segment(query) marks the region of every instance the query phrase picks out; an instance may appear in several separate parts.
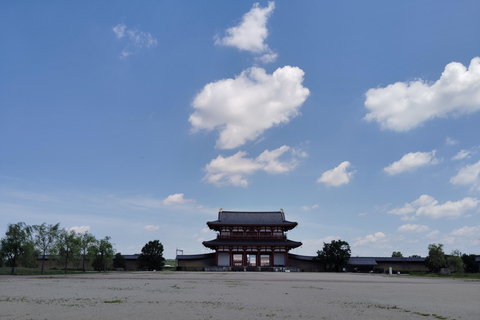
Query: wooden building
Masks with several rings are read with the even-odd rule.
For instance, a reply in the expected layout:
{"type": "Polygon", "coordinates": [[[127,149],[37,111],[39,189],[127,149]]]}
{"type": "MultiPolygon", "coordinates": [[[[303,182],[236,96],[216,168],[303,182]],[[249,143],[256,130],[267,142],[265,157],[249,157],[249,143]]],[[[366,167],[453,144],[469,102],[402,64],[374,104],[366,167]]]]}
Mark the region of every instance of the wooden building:
{"type": "Polygon", "coordinates": [[[262,268],[289,267],[289,251],[302,245],[302,243],[287,239],[286,232],[296,227],[298,222],[286,221],[283,210],[272,212],[258,212],[224,211],[220,210],[218,214],[218,219],[214,221],[208,221],[207,226],[218,233],[216,239],[202,242],[204,246],[215,251],[214,267],[247,268],[253,268],[257,269],[262,268]]]}

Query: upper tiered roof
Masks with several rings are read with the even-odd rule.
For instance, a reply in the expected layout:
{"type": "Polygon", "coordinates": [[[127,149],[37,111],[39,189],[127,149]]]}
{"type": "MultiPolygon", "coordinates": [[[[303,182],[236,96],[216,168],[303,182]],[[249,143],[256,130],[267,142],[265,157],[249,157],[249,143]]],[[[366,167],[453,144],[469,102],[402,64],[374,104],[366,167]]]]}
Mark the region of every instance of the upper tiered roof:
{"type": "Polygon", "coordinates": [[[219,211],[218,216],[218,220],[212,221],[208,221],[207,224],[210,228],[215,229],[219,227],[226,226],[235,226],[239,227],[244,226],[270,226],[274,227],[277,226],[286,228],[288,230],[292,229],[298,225],[298,223],[285,220],[285,217],[283,211],[266,212],[255,212],[233,211],[219,211]]]}

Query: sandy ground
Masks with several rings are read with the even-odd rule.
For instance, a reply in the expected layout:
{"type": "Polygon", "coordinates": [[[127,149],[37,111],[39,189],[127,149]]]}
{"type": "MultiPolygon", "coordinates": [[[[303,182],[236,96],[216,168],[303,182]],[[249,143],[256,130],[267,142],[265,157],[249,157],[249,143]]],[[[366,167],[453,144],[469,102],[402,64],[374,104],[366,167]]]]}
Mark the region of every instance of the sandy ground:
{"type": "Polygon", "coordinates": [[[480,282],[469,280],[423,278],[393,275],[310,273],[244,273],[137,272],[56,276],[0,276],[0,319],[188,319],[476,319],[480,319],[480,282]]]}

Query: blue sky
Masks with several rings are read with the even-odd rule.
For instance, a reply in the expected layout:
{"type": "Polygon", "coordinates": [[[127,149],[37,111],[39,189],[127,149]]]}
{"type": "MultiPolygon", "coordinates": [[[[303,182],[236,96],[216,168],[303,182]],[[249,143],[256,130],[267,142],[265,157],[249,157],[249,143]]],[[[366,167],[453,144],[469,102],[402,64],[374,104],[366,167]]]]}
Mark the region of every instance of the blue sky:
{"type": "Polygon", "coordinates": [[[217,219],[218,210],[275,211],[283,208],[288,219],[300,224],[288,237],[304,244],[293,253],[313,255],[333,238],[349,241],[353,255],[391,256],[392,251],[426,256],[429,243],[443,243],[447,254],[456,248],[465,253],[480,253],[480,44],[478,40],[480,1],[437,1],[403,2],[367,1],[302,1],[250,2],[202,1],[94,2],[68,3],[61,1],[37,2],[2,1],[0,11],[0,228],[21,221],[32,224],[61,222],[61,227],[89,231],[99,238],[109,235],[120,253],[138,253],[147,241],[158,239],[165,245],[165,257],[173,258],[177,247],[188,253],[210,252],[200,242],[214,237],[204,222],[217,219]]]}

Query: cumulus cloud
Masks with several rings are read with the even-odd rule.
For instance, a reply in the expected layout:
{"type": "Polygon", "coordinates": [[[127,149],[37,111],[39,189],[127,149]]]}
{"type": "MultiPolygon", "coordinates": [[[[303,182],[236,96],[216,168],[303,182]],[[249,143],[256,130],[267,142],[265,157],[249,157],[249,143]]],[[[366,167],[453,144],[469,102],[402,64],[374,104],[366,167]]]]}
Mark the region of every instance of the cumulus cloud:
{"type": "Polygon", "coordinates": [[[293,118],[299,114],[299,109],[310,93],[308,89],[302,86],[304,72],[297,67],[286,66],[277,70],[272,74],[267,74],[265,70],[257,67],[253,67],[244,71],[234,79],[224,79],[206,85],[196,96],[192,104],[195,109],[194,113],[190,115],[189,119],[194,131],[203,130],[211,131],[216,129],[221,133],[215,145],[222,149],[230,149],[238,147],[260,136],[265,130],[278,125],[287,123],[293,118]]]}
{"type": "Polygon", "coordinates": [[[121,56],[122,58],[126,58],[130,55],[137,53],[140,49],[144,48],[148,48],[155,47],[158,43],[157,39],[150,34],[151,33],[141,31],[137,29],[128,29],[124,23],[121,23],[112,28],[112,29],[117,39],[124,41],[125,45],[122,51],[121,56]]]}
{"type": "Polygon", "coordinates": [[[171,195],[170,195],[165,199],[164,199],[162,203],[167,206],[178,205],[182,205],[191,202],[195,202],[195,200],[193,199],[185,199],[183,193],[179,193],[171,195]]]}
{"type": "Polygon", "coordinates": [[[424,233],[429,231],[430,229],[429,227],[425,225],[411,224],[407,224],[400,226],[397,230],[398,232],[405,233],[424,233]]]}
{"type": "Polygon", "coordinates": [[[277,55],[272,52],[268,45],[264,43],[268,35],[267,24],[268,19],[273,12],[275,6],[274,2],[269,2],[267,7],[261,8],[258,3],[255,3],[250,11],[244,15],[239,25],[226,30],[224,38],[215,37],[215,44],[220,45],[235,47],[241,50],[250,52],[259,55],[263,54],[259,59],[264,62],[272,62],[276,60],[277,55]]]}
{"type": "Polygon", "coordinates": [[[446,67],[439,80],[433,83],[428,83],[420,79],[408,82],[399,82],[391,84],[384,88],[372,88],[367,91],[365,105],[368,111],[364,119],[378,122],[383,129],[388,129],[400,132],[404,132],[417,127],[429,120],[436,118],[454,117],[475,112],[480,110],[480,57],[476,57],[471,60],[468,70],[462,63],[455,62],[449,63],[446,67]]]}
{"type": "Polygon", "coordinates": [[[454,185],[463,186],[470,185],[473,190],[480,190],[480,160],[474,164],[468,165],[460,169],[456,175],[450,179],[450,183],[454,185]]]}
{"type": "Polygon", "coordinates": [[[69,232],[73,230],[74,231],[77,233],[85,233],[89,231],[90,230],[90,226],[74,226],[70,228],[67,228],[67,232],[68,230],[69,232]]]}
{"type": "Polygon", "coordinates": [[[158,226],[152,225],[148,225],[144,227],[144,230],[149,231],[155,231],[159,230],[160,227],[158,226]]]}
{"type": "Polygon", "coordinates": [[[390,175],[395,175],[401,173],[405,171],[412,171],[422,166],[438,164],[439,160],[435,156],[436,150],[434,150],[430,152],[418,152],[405,154],[400,160],[393,163],[383,169],[387,173],[390,175]]]}
{"type": "Polygon", "coordinates": [[[298,164],[298,155],[302,153],[285,145],[272,151],[266,150],[256,158],[247,158],[247,153],[242,150],[229,157],[224,157],[220,155],[205,166],[205,170],[207,173],[203,180],[219,186],[229,185],[247,187],[248,183],[247,177],[257,171],[261,170],[271,174],[285,173],[294,169],[298,164]],[[289,157],[284,161],[280,159],[284,155],[289,157]]]}
{"type": "Polygon", "coordinates": [[[416,200],[410,203],[406,203],[403,207],[396,208],[387,212],[390,214],[401,215],[406,220],[423,216],[436,219],[441,218],[458,218],[464,215],[465,213],[470,212],[478,208],[480,202],[478,199],[469,197],[463,199],[455,202],[448,201],[443,204],[438,204],[438,201],[428,195],[422,195],[416,200]],[[412,213],[412,216],[407,216],[412,213]]]}
{"type": "Polygon", "coordinates": [[[365,245],[374,244],[378,246],[382,246],[386,244],[387,240],[385,234],[381,232],[378,232],[372,235],[367,235],[366,237],[362,238],[356,238],[354,243],[353,243],[352,247],[356,247],[365,245]]]}
{"type": "Polygon", "coordinates": [[[348,184],[353,177],[355,170],[351,171],[346,170],[352,165],[347,161],[343,161],[340,165],[333,169],[327,171],[323,173],[321,177],[317,179],[317,182],[326,184],[328,186],[336,186],[334,187],[340,186],[344,184],[348,184]]]}

